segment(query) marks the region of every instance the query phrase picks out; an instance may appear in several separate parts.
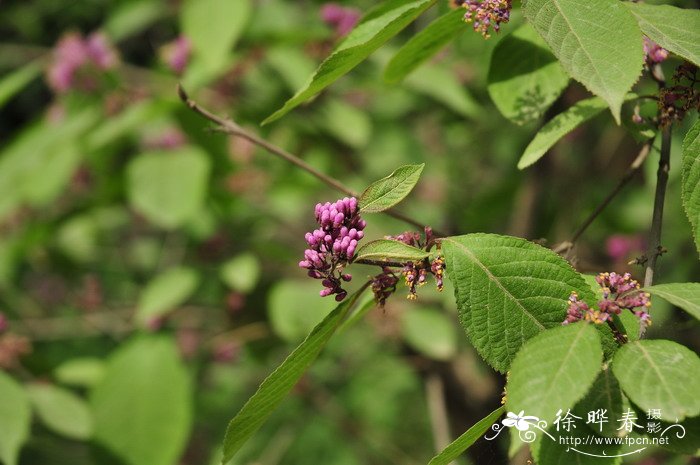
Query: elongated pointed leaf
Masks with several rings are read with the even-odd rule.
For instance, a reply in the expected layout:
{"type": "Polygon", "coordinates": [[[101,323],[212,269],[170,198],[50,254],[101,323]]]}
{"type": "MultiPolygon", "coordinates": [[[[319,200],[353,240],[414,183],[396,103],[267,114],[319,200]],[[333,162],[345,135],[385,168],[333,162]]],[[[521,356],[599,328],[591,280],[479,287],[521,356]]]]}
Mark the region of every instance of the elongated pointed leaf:
{"type": "Polygon", "coordinates": [[[42,69],[42,64],[40,60],[36,60],[29,63],[20,68],[19,68],[4,76],[0,80],[0,108],[2,108],[7,101],[24,88],[36,78],[41,75],[42,69]]]}
{"type": "Polygon", "coordinates": [[[385,80],[392,83],[399,82],[453,39],[464,31],[467,27],[464,20],[464,9],[458,8],[443,15],[435,20],[413,37],[396,53],[387,66],[384,76],[385,80]]]}
{"type": "Polygon", "coordinates": [[[262,124],[266,124],[278,119],[300,104],[308,100],[359,64],[383,44],[399,32],[434,4],[436,0],[417,0],[413,1],[399,0],[389,0],[368,13],[350,34],[319,67],[306,85],[285,103],[283,107],[264,120],[262,124]]]}
{"type": "Polygon", "coordinates": [[[394,206],[404,199],[412,190],[418,181],[425,165],[423,164],[416,164],[402,166],[386,177],[374,182],[370,186],[365,189],[358,200],[358,205],[361,211],[367,213],[374,213],[384,211],[394,206]]]}
{"type": "Polygon", "coordinates": [[[700,119],[693,126],[686,135],[683,142],[682,177],[682,196],[683,206],[691,224],[693,233],[693,237],[699,254],[700,252],[700,119]]]}
{"type": "Polygon", "coordinates": [[[507,409],[512,412],[524,411],[526,415],[532,415],[551,424],[560,409],[565,413],[575,405],[586,393],[596,378],[601,369],[603,354],[598,334],[592,325],[585,321],[546,330],[526,343],[516,357],[511,367],[506,390],[507,394],[507,409]]]}
{"type": "Polygon", "coordinates": [[[13,465],[17,464],[20,449],[29,437],[30,429],[31,413],[29,401],[27,395],[20,384],[4,372],[0,370],[0,461],[5,465],[13,465]]]}
{"type": "Polygon", "coordinates": [[[694,9],[683,9],[668,5],[653,5],[642,3],[624,2],[623,5],[627,6],[635,17],[643,33],[664,48],[700,66],[700,10],[694,9]]]}
{"type": "Polygon", "coordinates": [[[672,304],[684,310],[696,318],[700,320],[700,283],[672,283],[670,284],[661,284],[645,288],[645,290],[652,294],[660,297],[672,304]]]}
{"type": "Polygon", "coordinates": [[[397,262],[405,262],[409,261],[418,262],[428,257],[430,253],[411,246],[399,241],[394,240],[380,239],[368,243],[361,247],[356,253],[355,261],[360,260],[371,260],[397,262]]]}
{"type": "Polygon", "coordinates": [[[283,400],[315,359],[341,324],[360,294],[355,294],[339,305],[327,316],[272,374],[265,379],[256,392],[229,423],[224,440],[222,464],[227,463],[251,436],[256,432],[275,409],[283,400]]]}
{"type": "Polygon", "coordinates": [[[697,388],[700,384],[700,360],[696,354],[684,346],[668,340],[641,340],[626,344],[617,353],[613,361],[613,372],[628,398],[645,411],[651,409],[660,410],[660,419],[672,422],[700,414],[700,398],[697,394],[697,388]]]}
{"type": "Polygon", "coordinates": [[[523,124],[538,120],[567,86],[570,79],[544,41],[529,24],[524,24],[501,40],[493,50],[488,75],[488,92],[498,109],[504,116],[517,124],[523,124]]]}
{"type": "Polygon", "coordinates": [[[547,43],[569,75],[583,84],[592,92],[607,102],[616,121],[620,123],[620,109],[626,94],[639,77],[643,66],[642,34],[632,14],[617,0],[529,0],[522,6],[525,16],[547,43]]]}
{"type": "Polygon", "coordinates": [[[470,234],[445,238],[441,242],[446,262],[447,274],[454,287],[460,320],[473,344],[483,358],[498,371],[505,372],[525,341],[535,336],[545,329],[560,326],[565,317],[568,298],[573,290],[583,298],[592,301],[592,293],[585,281],[565,260],[550,250],[519,238],[489,234],[470,234]]]}
{"type": "Polygon", "coordinates": [[[27,391],[38,415],[46,426],[57,433],[73,439],[83,440],[87,439],[92,435],[93,427],[92,415],[85,400],[70,391],[50,384],[36,383],[28,386],[27,391]]]}
{"type": "Polygon", "coordinates": [[[503,413],[505,408],[501,406],[471,427],[436,456],[432,458],[428,465],[447,465],[457,458],[473,444],[484,435],[503,413]]]}

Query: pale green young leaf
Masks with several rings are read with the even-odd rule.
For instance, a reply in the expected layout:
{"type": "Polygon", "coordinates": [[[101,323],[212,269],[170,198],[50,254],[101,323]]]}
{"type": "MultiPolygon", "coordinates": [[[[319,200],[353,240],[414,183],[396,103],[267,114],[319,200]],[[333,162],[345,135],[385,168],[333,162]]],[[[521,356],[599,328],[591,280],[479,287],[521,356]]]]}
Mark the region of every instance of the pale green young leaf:
{"type": "Polygon", "coordinates": [[[368,13],[349,35],[323,62],[303,87],[277,111],[264,120],[262,124],[266,124],[278,119],[294,108],[320,92],[360,63],[387,41],[403,29],[434,4],[436,0],[389,0],[368,13]]]}
{"type": "Polygon", "coordinates": [[[29,399],[23,387],[7,374],[0,369],[0,461],[5,465],[17,465],[20,449],[29,437],[30,431],[31,411],[29,399]]]}
{"type": "Polygon", "coordinates": [[[683,142],[682,159],[682,201],[684,209],[692,227],[693,237],[699,254],[700,252],[700,120],[698,120],[689,131],[686,135],[683,142]]]}
{"type": "Polygon", "coordinates": [[[480,106],[468,90],[465,85],[458,80],[455,73],[446,68],[437,65],[425,64],[405,78],[403,85],[415,91],[433,99],[459,114],[469,118],[477,118],[480,113],[480,106]]]}
{"type": "Polygon", "coordinates": [[[523,124],[538,120],[568,85],[569,78],[543,40],[529,24],[524,24],[500,40],[493,50],[488,75],[488,84],[487,89],[491,98],[504,116],[517,124],[523,124]]]}
{"type": "Polygon", "coordinates": [[[363,260],[369,260],[393,262],[405,262],[409,261],[418,262],[428,257],[430,253],[399,241],[386,239],[379,239],[367,243],[358,249],[355,255],[354,261],[363,260]]]}
{"type": "Polygon", "coordinates": [[[199,281],[199,276],[194,269],[182,267],[176,267],[163,272],[150,281],[140,295],[135,316],[136,321],[142,326],[147,325],[151,320],[158,318],[175,309],[187,299],[195,290],[199,281]]]}
{"type": "Polygon", "coordinates": [[[700,66],[700,10],[694,9],[683,9],[668,5],[653,5],[645,3],[623,2],[630,10],[636,19],[643,33],[662,47],[699,66],[700,66]]]}
{"type": "Polygon", "coordinates": [[[679,344],[666,340],[640,340],[626,344],[618,350],[613,361],[613,372],[624,392],[631,401],[644,410],[655,409],[660,410],[662,420],[671,422],[700,414],[700,398],[697,394],[697,386],[700,386],[700,360],[694,352],[679,344]]]}
{"type": "Polygon", "coordinates": [[[592,292],[582,277],[562,258],[550,250],[520,238],[490,234],[471,234],[441,239],[441,243],[446,262],[447,274],[455,289],[455,295],[461,322],[475,347],[483,358],[498,371],[505,372],[523,343],[547,328],[558,327],[565,318],[568,299],[572,291],[576,291],[583,299],[592,300],[592,292]]]}
{"type": "Polygon", "coordinates": [[[601,369],[603,354],[598,334],[592,325],[585,321],[545,330],[527,342],[516,356],[510,368],[507,386],[507,410],[514,412],[524,411],[526,415],[532,415],[551,424],[560,409],[565,415],[586,393],[596,378],[601,369]]]}
{"type": "Polygon", "coordinates": [[[467,450],[473,444],[483,436],[500,417],[506,409],[502,406],[495,410],[486,417],[480,420],[454,441],[450,444],[437,455],[431,459],[428,465],[447,465],[451,463],[467,450]]]}
{"type": "Polygon", "coordinates": [[[426,164],[414,164],[412,165],[405,165],[397,169],[388,176],[379,180],[374,182],[363,191],[358,200],[358,206],[361,212],[368,213],[372,213],[381,212],[391,208],[400,202],[410,193],[417,183],[426,164]]]}
{"type": "Polygon", "coordinates": [[[246,403],[231,421],[228,426],[224,440],[222,464],[226,464],[252,435],[256,432],[284,399],[311,364],[317,357],[328,341],[339,327],[360,295],[356,293],[348,298],[331,312],[287,358],[278,368],[263,381],[256,392],[246,403]]]}
{"type": "Polygon", "coordinates": [[[386,81],[392,83],[399,82],[437,52],[449,42],[467,29],[464,19],[464,10],[460,8],[450,11],[436,19],[414,36],[396,53],[387,66],[384,75],[386,81]]]}
{"type": "Polygon", "coordinates": [[[282,280],[275,284],[267,294],[267,317],[274,334],[290,343],[298,344],[335,308],[336,304],[333,297],[319,298],[319,291],[323,288],[318,281],[306,279],[304,280],[282,280]]]}
{"type": "Polygon", "coordinates": [[[528,0],[523,6],[524,15],[547,43],[569,75],[583,84],[592,92],[600,97],[608,104],[615,119],[619,124],[621,106],[627,93],[636,82],[642,71],[643,61],[642,34],[636,21],[628,9],[619,0],[528,0]]]}
{"type": "Polygon", "coordinates": [[[457,352],[457,339],[456,328],[450,319],[443,313],[433,308],[419,307],[414,308],[402,315],[401,322],[402,336],[409,345],[419,352],[433,359],[440,360],[448,360],[457,352]]]}
{"type": "Polygon", "coordinates": [[[57,381],[63,384],[73,386],[85,388],[92,388],[102,380],[104,376],[106,366],[104,360],[94,357],[82,357],[70,359],[62,363],[55,369],[53,373],[57,381]]]}
{"type": "Polygon", "coordinates": [[[191,380],[186,368],[180,359],[174,339],[164,336],[147,335],[139,337],[121,345],[110,358],[104,380],[92,391],[90,401],[94,418],[95,430],[94,435],[95,441],[129,465],[170,465],[177,463],[185,447],[192,423],[192,389],[191,380]]]}
{"type": "Polygon", "coordinates": [[[672,304],[684,310],[694,317],[700,320],[700,283],[673,283],[669,284],[661,284],[648,287],[643,290],[662,298],[672,304]]]}
{"type": "Polygon", "coordinates": [[[222,266],[220,270],[220,277],[232,290],[244,293],[248,293],[253,290],[259,280],[260,272],[260,264],[256,256],[250,253],[243,253],[226,261],[222,266]]]}
{"type": "Polygon", "coordinates": [[[42,60],[35,60],[3,76],[0,80],[0,108],[2,108],[6,102],[23,89],[35,79],[40,76],[43,69],[43,65],[42,60]]]}
{"type": "Polygon", "coordinates": [[[68,390],[50,384],[40,383],[34,383],[27,386],[27,391],[38,416],[46,427],[59,434],[72,439],[83,440],[90,438],[93,432],[93,421],[92,414],[85,400],[68,390]]]}

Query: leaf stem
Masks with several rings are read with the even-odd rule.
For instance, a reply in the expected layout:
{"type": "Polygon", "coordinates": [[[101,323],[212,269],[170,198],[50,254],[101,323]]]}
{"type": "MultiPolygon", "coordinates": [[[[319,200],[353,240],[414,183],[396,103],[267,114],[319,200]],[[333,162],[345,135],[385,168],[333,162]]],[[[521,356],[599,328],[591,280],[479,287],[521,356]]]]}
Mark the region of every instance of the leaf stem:
{"type": "MultiPolygon", "coordinates": [[[[271,154],[281,158],[315,177],[325,184],[346,195],[355,197],[359,195],[340,181],[318,170],[295,155],[273,144],[254,133],[245,129],[230,119],[221,117],[205,109],[189,97],[182,85],[178,84],[177,88],[179,97],[190,109],[217,125],[217,130],[233,136],[241,137],[266,150],[271,154]]],[[[424,224],[394,210],[386,210],[386,214],[422,230],[426,228],[424,224]]],[[[434,231],[435,235],[442,236],[443,234],[434,231]]]]}

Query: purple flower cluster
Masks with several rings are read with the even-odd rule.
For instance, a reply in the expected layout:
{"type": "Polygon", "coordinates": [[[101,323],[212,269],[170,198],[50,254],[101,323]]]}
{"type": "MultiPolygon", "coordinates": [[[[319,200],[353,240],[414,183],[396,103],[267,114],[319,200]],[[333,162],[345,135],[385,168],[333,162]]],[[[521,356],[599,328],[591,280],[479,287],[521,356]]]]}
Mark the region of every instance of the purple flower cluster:
{"type": "Polygon", "coordinates": [[[657,64],[662,62],[666,60],[668,56],[669,52],[645,36],[643,44],[645,60],[648,64],[657,64]]]}
{"type": "Polygon", "coordinates": [[[395,292],[398,281],[398,278],[390,268],[384,267],[382,273],[377,275],[373,279],[372,277],[371,288],[378,305],[383,307],[385,304],[387,299],[395,292]]]}
{"type": "Polygon", "coordinates": [[[500,29],[500,24],[509,22],[512,5],[512,0],[457,0],[457,5],[461,6],[467,10],[464,17],[465,21],[473,24],[473,29],[481,34],[485,38],[490,38],[489,29],[492,28],[497,33],[500,29]]]}
{"type": "Polygon", "coordinates": [[[323,21],[334,28],[337,36],[345,36],[352,30],[359,20],[361,15],[359,10],[352,8],[347,8],[335,3],[326,3],[321,8],[320,13],[323,21]]]}
{"type": "Polygon", "coordinates": [[[410,289],[407,298],[414,301],[417,297],[416,288],[425,284],[429,272],[434,275],[438,291],[442,291],[444,286],[443,275],[444,275],[445,263],[443,258],[439,256],[428,264],[427,260],[419,263],[407,262],[402,271],[406,286],[410,289]]]}
{"type": "Polygon", "coordinates": [[[189,61],[192,49],[192,45],[190,40],[188,37],[181,35],[171,42],[163,46],[160,51],[161,60],[174,72],[178,75],[183,74],[189,61]]]}
{"type": "Polygon", "coordinates": [[[687,113],[693,110],[700,111],[700,86],[696,85],[700,82],[700,77],[698,74],[698,67],[689,62],[685,62],[676,68],[673,78],[674,85],[662,88],[660,92],[658,105],[659,107],[659,123],[661,127],[667,126],[674,121],[679,121],[683,119],[687,113]]]}
{"type": "Polygon", "coordinates": [[[342,273],[343,266],[352,260],[359,241],[363,238],[366,223],[359,215],[357,199],[347,197],[333,203],[317,204],[315,208],[315,217],[320,227],[312,232],[306,233],[305,238],[309,247],[305,251],[303,260],[299,262],[299,266],[309,270],[308,275],[313,278],[322,280],[324,289],[319,292],[322,297],[335,294],[336,301],[342,301],[348,293],[342,288],[342,281],[351,281],[351,275],[342,273]]]}
{"type": "Polygon", "coordinates": [[[108,70],[114,68],[118,62],[118,57],[116,52],[105,35],[96,31],[85,38],[80,33],[70,33],[61,38],[54,49],[52,61],[47,71],[47,80],[51,88],[58,93],[63,93],[75,87],[79,87],[90,90],[95,87],[94,72],[108,70]]]}
{"type": "Polygon", "coordinates": [[[629,272],[622,275],[614,272],[610,273],[605,272],[598,275],[595,280],[602,288],[603,299],[597,303],[597,309],[590,308],[586,302],[580,300],[576,292],[572,292],[569,298],[569,304],[566,318],[562,324],[567,324],[582,320],[589,321],[598,324],[611,321],[614,314],[618,315],[625,309],[630,311],[648,326],[652,323],[647,309],[651,304],[649,294],[641,291],[639,283],[631,278],[629,272]]]}

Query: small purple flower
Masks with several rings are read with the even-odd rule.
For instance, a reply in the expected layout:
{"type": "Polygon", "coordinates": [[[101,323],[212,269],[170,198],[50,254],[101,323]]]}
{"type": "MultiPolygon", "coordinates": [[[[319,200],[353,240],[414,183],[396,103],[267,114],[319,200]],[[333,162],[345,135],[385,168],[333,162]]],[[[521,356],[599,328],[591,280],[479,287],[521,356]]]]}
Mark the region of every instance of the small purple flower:
{"type": "Polygon", "coordinates": [[[362,16],[359,10],[352,8],[347,8],[335,3],[325,3],[321,8],[320,12],[321,18],[324,22],[333,27],[337,36],[345,36],[352,30],[362,16]]]}
{"type": "Polygon", "coordinates": [[[118,62],[118,57],[116,52],[109,41],[106,35],[100,32],[94,32],[87,37],[84,43],[86,53],[91,62],[100,70],[108,70],[114,68],[118,62]]]}
{"type": "Polygon", "coordinates": [[[190,58],[192,49],[192,45],[190,39],[183,35],[181,35],[173,41],[162,47],[160,52],[161,58],[173,72],[179,75],[183,74],[186,68],[190,58]]]}
{"type": "Polygon", "coordinates": [[[512,5],[512,0],[464,0],[456,3],[467,10],[463,19],[467,22],[473,23],[473,29],[477,32],[481,33],[484,38],[490,38],[489,29],[492,28],[496,32],[500,32],[500,24],[509,22],[512,5]]]}
{"type": "Polygon", "coordinates": [[[399,279],[390,268],[384,267],[382,273],[375,276],[372,280],[371,287],[376,301],[379,306],[384,306],[389,296],[394,293],[399,279]]]}
{"type": "Polygon", "coordinates": [[[666,60],[668,56],[669,52],[645,36],[643,44],[645,58],[648,63],[653,64],[657,64],[662,62],[666,60]]]}

